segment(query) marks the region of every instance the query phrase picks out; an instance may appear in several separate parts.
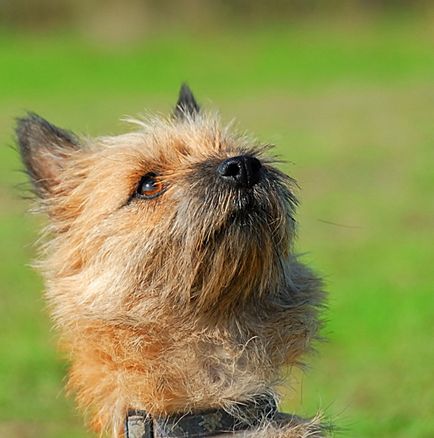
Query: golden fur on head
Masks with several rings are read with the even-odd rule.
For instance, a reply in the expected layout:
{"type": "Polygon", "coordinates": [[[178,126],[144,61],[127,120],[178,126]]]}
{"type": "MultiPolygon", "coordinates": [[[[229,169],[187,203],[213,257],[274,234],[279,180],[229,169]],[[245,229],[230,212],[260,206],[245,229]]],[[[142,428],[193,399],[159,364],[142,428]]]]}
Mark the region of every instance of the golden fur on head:
{"type": "MultiPolygon", "coordinates": [[[[156,415],[215,407],[230,408],[233,403],[248,400],[259,394],[274,393],[281,367],[300,364],[300,358],[318,331],[318,314],[323,298],[318,278],[297,260],[290,250],[294,235],[294,181],[275,168],[267,153],[269,148],[220,124],[217,115],[201,113],[187,102],[178,106],[173,117],[133,122],[139,126],[138,132],[83,141],[33,114],[19,121],[17,132],[23,160],[39,197],[39,205],[50,218],[40,268],[44,275],[47,299],[62,342],[71,362],[69,388],[76,394],[79,405],[87,412],[95,429],[120,436],[127,408],[142,409],[156,415]],[[256,157],[262,164],[260,181],[248,189],[230,184],[218,175],[217,168],[223,161],[236,156],[256,157]],[[149,175],[160,190],[157,197],[144,199],[137,193],[144,175],[149,175]]],[[[254,436],[287,437],[311,436],[309,426],[302,423],[278,432],[266,427],[254,436]]]]}

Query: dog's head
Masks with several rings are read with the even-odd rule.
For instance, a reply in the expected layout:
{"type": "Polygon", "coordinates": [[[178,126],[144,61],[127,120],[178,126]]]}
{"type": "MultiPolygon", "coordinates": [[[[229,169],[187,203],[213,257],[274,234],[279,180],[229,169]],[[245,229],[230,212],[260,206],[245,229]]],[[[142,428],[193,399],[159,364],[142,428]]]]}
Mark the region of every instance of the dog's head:
{"type": "Polygon", "coordinates": [[[19,121],[17,131],[22,158],[40,203],[49,216],[47,254],[42,266],[46,276],[48,295],[54,306],[54,313],[63,321],[72,321],[77,314],[83,317],[139,322],[161,317],[162,308],[172,307],[174,312],[202,312],[232,308],[255,296],[276,292],[283,280],[285,265],[294,232],[294,210],[296,202],[293,192],[294,182],[274,167],[273,161],[267,154],[269,148],[220,124],[217,116],[202,113],[189,89],[183,85],[175,110],[170,117],[132,121],[140,127],[137,132],[88,140],[58,128],[32,113],[19,121]]]}

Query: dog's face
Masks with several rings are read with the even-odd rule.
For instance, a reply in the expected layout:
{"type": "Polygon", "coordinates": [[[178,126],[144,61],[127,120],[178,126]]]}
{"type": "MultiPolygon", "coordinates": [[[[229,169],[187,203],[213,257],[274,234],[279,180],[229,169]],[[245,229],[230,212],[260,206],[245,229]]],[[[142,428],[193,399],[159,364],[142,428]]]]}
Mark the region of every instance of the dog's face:
{"type": "Polygon", "coordinates": [[[57,128],[33,114],[21,120],[17,132],[23,160],[42,204],[49,216],[50,239],[47,245],[48,259],[42,266],[46,273],[48,294],[55,314],[64,323],[73,322],[77,317],[138,323],[160,320],[171,304],[174,313],[221,311],[241,304],[250,297],[276,291],[283,280],[285,262],[294,230],[293,214],[296,202],[292,191],[293,181],[275,168],[266,154],[268,148],[220,126],[216,117],[202,114],[188,89],[183,88],[173,117],[166,120],[156,119],[145,122],[135,121],[140,127],[139,132],[81,142],[73,135],[57,128]]]}

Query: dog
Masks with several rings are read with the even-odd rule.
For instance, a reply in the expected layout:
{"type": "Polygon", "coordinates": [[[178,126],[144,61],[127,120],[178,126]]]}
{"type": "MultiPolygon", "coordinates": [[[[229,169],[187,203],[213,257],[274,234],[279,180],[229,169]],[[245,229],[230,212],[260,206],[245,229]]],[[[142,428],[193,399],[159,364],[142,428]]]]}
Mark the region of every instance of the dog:
{"type": "Polygon", "coordinates": [[[136,132],[92,139],[81,138],[31,113],[17,121],[17,139],[21,156],[36,196],[39,209],[49,216],[38,264],[44,278],[47,302],[63,349],[71,363],[68,385],[93,430],[111,437],[175,437],[236,436],[268,438],[325,437],[326,429],[317,417],[307,420],[276,410],[277,389],[285,368],[298,366],[318,335],[325,296],[321,280],[297,258],[292,249],[296,231],[295,212],[297,204],[295,181],[276,168],[270,147],[221,123],[217,114],[202,111],[188,86],[182,85],[175,108],[170,116],[128,120],[138,127],[136,132]]]}

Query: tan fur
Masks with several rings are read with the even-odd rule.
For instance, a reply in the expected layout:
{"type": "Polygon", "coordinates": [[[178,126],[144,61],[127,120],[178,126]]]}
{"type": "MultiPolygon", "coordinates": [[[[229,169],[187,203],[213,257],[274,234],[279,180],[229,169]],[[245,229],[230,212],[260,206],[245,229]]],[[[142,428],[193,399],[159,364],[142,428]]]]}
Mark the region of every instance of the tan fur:
{"type": "MultiPolygon", "coordinates": [[[[217,407],[230,409],[234,402],[247,400],[264,393],[275,394],[282,367],[297,366],[318,331],[318,313],[323,301],[321,283],[315,275],[298,261],[291,251],[294,234],[295,183],[275,169],[266,147],[221,125],[216,114],[200,114],[180,120],[157,118],[136,122],[140,131],[119,136],[90,139],[62,154],[59,174],[39,203],[50,219],[39,267],[44,275],[47,299],[65,352],[72,363],[68,387],[96,430],[114,437],[121,436],[127,408],[143,409],[154,415],[217,407]],[[244,154],[256,155],[274,179],[267,189],[256,186],[252,189],[264,212],[242,226],[232,223],[230,216],[238,195],[229,191],[219,192],[207,174],[200,176],[205,162],[212,167],[227,158],[244,154]],[[130,199],[143,175],[149,172],[157,172],[168,190],[160,197],[150,200],[130,199]]],[[[303,438],[321,436],[318,420],[294,421],[281,429],[269,425],[239,436],[265,438],[303,438]]]]}

